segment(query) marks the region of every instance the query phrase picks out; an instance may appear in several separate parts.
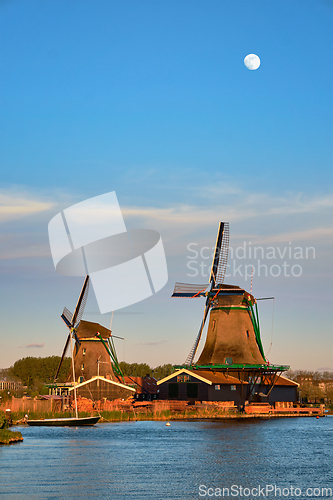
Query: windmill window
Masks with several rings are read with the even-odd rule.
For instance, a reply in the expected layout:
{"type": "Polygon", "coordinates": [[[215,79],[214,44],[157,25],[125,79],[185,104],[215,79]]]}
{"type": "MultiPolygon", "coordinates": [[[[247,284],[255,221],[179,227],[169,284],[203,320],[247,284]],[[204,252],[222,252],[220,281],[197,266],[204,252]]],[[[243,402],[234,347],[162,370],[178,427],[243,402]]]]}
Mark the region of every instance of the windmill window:
{"type": "Polygon", "coordinates": [[[225,364],[230,365],[234,362],[233,361],[231,357],[226,357],[225,360],[225,364]]]}
{"type": "Polygon", "coordinates": [[[82,368],[81,366],[82,372],[84,369],[84,364],[82,364],[82,368]]]}
{"type": "Polygon", "coordinates": [[[249,332],[250,331],[246,330],[247,338],[249,338],[250,334],[249,336],[249,332]]]}
{"type": "Polygon", "coordinates": [[[84,348],[83,351],[83,355],[87,354],[86,353],[86,348],[84,348]]]}
{"type": "Polygon", "coordinates": [[[236,385],[231,385],[230,388],[232,391],[236,391],[236,385]]]}
{"type": "Polygon", "coordinates": [[[215,385],[215,390],[220,390],[220,385],[215,385]]]}
{"type": "Polygon", "coordinates": [[[83,383],[83,376],[80,376],[79,379],[79,383],[83,383]]]}

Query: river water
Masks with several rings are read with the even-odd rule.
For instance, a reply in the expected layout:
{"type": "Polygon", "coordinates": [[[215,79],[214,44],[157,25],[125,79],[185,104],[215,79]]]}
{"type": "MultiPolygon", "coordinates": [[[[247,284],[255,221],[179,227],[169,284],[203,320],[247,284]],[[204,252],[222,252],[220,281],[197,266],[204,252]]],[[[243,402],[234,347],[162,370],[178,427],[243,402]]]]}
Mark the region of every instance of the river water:
{"type": "Polygon", "coordinates": [[[97,424],[94,428],[75,428],[19,427],[25,441],[13,445],[0,447],[0,496],[6,499],[98,499],[127,500],[134,499],[147,500],[178,500],[226,497],[233,498],[289,498],[330,497],[330,491],[322,488],[333,488],[333,417],[319,418],[292,418],[207,421],[171,421],[170,427],[159,421],[97,424]]]}

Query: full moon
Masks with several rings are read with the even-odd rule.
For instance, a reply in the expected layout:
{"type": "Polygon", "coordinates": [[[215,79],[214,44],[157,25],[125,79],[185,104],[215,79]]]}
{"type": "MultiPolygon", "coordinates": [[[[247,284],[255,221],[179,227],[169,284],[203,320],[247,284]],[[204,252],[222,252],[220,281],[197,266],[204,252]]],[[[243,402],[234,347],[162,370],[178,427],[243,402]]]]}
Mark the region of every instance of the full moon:
{"type": "Polygon", "coordinates": [[[255,70],[259,68],[260,64],[260,58],[255,54],[248,54],[244,59],[244,63],[246,67],[250,70],[255,70]]]}

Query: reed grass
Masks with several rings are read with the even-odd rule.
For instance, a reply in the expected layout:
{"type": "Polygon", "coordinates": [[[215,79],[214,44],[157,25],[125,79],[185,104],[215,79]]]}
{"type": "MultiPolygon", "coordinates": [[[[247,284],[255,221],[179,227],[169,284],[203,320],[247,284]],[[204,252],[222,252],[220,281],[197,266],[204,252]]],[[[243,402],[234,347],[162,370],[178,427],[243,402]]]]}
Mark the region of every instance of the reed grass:
{"type": "Polygon", "coordinates": [[[0,429],[0,444],[10,444],[14,442],[21,441],[23,440],[22,435],[20,432],[16,431],[12,431],[8,429],[0,429]]]}
{"type": "MultiPolygon", "coordinates": [[[[237,415],[219,408],[199,409],[193,409],[189,407],[183,410],[172,410],[168,409],[154,410],[140,408],[127,410],[105,410],[100,412],[101,418],[100,422],[115,422],[138,421],[143,421],[154,420],[158,421],[177,420],[196,419],[219,418],[231,418],[237,415]]],[[[56,418],[70,418],[74,416],[72,412],[29,412],[29,419],[34,420],[56,418]]],[[[14,423],[22,423],[25,416],[24,412],[12,412],[12,419],[14,423]]],[[[87,417],[92,415],[92,412],[79,412],[79,417],[87,417]]],[[[93,412],[94,416],[99,413],[93,412]]]]}

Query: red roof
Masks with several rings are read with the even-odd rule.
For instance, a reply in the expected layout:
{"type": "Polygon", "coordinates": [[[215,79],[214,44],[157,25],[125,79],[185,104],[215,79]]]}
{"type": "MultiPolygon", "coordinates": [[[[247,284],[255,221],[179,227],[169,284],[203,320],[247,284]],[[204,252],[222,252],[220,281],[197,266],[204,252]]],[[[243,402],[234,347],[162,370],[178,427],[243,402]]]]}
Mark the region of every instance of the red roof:
{"type": "MultiPolygon", "coordinates": [[[[220,372],[206,371],[192,370],[191,373],[192,376],[198,375],[203,378],[215,384],[232,385],[242,384],[241,383],[241,381],[237,378],[234,377],[230,375],[226,375],[220,372]]],[[[247,381],[242,383],[247,384],[247,381]]]]}
{"type": "Polygon", "coordinates": [[[140,394],[156,394],[157,392],[157,384],[156,386],[157,381],[155,378],[151,377],[142,377],[126,376],[124,377],[125,381],[125,384],[131,386],[135,388],[137,393],[140,394]]]}
{"type": "Polygon", "coordinates": [[[298,383],[287,378],[282,376],[278,377],[275,383],[275,385],[282,386],[296,386],[300,385],[298,383]]]}

